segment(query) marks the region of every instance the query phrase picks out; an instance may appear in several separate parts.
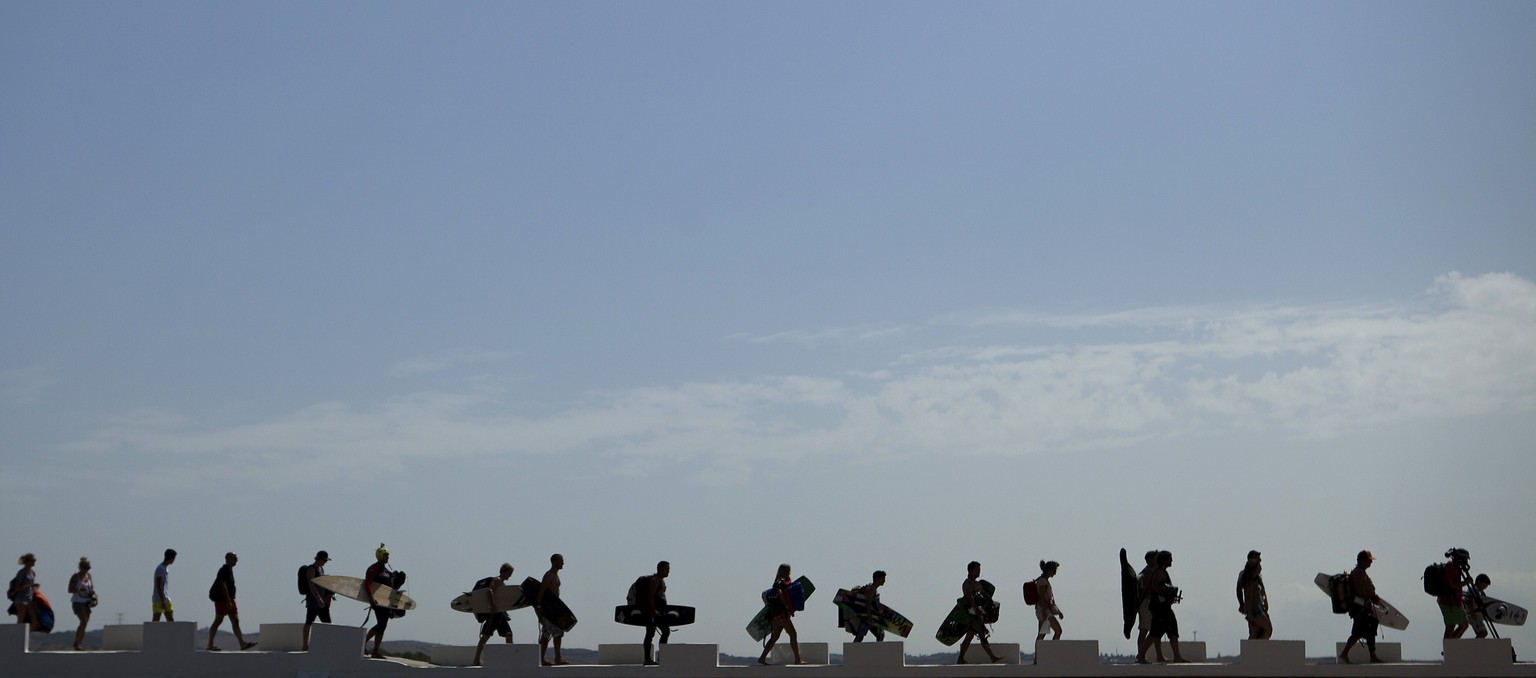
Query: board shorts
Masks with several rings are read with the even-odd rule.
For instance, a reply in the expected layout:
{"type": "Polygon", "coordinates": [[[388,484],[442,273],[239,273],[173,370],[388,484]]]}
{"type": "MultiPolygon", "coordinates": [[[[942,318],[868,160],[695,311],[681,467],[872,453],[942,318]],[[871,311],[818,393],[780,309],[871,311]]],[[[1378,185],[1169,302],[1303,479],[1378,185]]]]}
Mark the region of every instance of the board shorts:
{"type": "Polygon", "coordinates": [[[71,605],[73,613],[77,616],[89,616],[92,608],[90,602],[73,602],[72,600],[71,605]]]}
{"type": "Polygon", "coordinates": [[[489,618],[482,623],[480,634],[481,638],[486,638],[492,635],[499,635],[503,637],[508,637],[512,636],[512,631],[510,627],[510,617],[506,612],[491,614],[489,618]]]}
{"type": "Polygon", "coordinates": [[[1371,639],[1373,643],[1379,627],[1379,620],[1368,609],[1361,606],[1351,605],[1350,615],[1353,620],[1351,635],[1371,639]]]}
{"type": "Polygon", "coordinates": [[[1171,604],[1160,604],[1152,607],[1151,611],[1152,619],[1150,629],[1151,636],[1155,638],[1165,635],[1171,639],[1179,638],[1177,618],[1171,604]]]}
{"type": "Polygon", "coordinates": [[[329,608],[307,608],[305,624],[308,625],[313,624],[317,619],[323,623],[328,624],[332,623],[329,608]]]}
{"type": "Polygon", "coordinates": [[[381,606],[371,606],[376,622],[372,630],[377,631],[382,634],[386,629],[390,620],[394,616],[393,612],[390,608],[381,606]]]}
{"type": "Polygon", "coordinates": [[[152,599],[152,613],[159,614],[166,614],[173,613],[173,609],[172,600],[168,598],[162,599],[152,599]]]}
{"type": "Polygon", "coordinates": [[[1034,609],[1037,622],[1043,625],[1048,623],[1048,622],[1053,616],[1049,608],[1045,606],[1035,606],[1034,609]]]}
{"type": "Polygon", "coordinates": [[[1453,605],[1445,605],[1441,604],[1439,606],[1444,622],[1446,626],[1457,626],[1468,624],[1469,620],[1465,607],[1459,604],[1453,605]]]}
{"type": "Polygon", "coordinates": [[[557,639],[563,637],[565,631],[552,624],[540,618],[539,622],[540,634],[539,639],[541,643],[546,642],[552,639],[557,639]]]}
{"type": "Polygon", "coordinates": [[[232,599],[226,602],[221,602],[215,601],[215,609],[216,615],[221,615],[231,617],[238,617],[238,608],[236,600],[232,599]]]}

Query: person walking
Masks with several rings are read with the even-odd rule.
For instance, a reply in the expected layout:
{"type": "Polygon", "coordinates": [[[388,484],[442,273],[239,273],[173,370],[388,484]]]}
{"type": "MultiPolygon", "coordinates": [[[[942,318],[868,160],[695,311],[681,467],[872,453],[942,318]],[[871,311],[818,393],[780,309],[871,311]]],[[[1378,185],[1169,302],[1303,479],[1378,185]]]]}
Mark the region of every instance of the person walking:
{"type": "Polygon", "coordinates": [[[231,551],[225,554],[225,563],[218,571],[209,592],[209,599],[215,603],[215,619],[210,627],[206,650],[212,652],[221,650],[215,644],[216,633],[225,618],[229,619],[240,650],[244,651],[255,647],[258,643],[244,641],[240,625],[236,593],[236,587],[233,569],[238,561],[238,556],[231,551]]]}
{"type": "Polygon", "coordinates": [[[155,569],[152,594],[152,621],[159,622],[163,616],[165,621],[174,623],[174,614],[172,601],[168,593],[168,569],[175,561],[178,553],[173,549],[165,549],[163,560],[155,569]]]}
{"type": "Polygon", "coordinates": [[[966,655],[973,639],[978,640],[992,663],[999,663],[1003,659],[993,652],[989,642],[990,632],[987,625],[990,610],[993,605],[992,598],[980,581],[981,565],[978,561],[971,561],[967,567],[968,577],[962,582],[962,597],[966,602],[971,621],[962,639],[957,657],[956,664],[967,664],[966,655]]]}
{"type": "Polygon", "coordinates": [[[303,574],[306,615],[302,635],[302,651],[309,651],[312,626],[316,620],[326,624],[332,624],[330,609],[334,594],[314,583],[314,579],[325,576],[325,565],[329,562],[328,551],[321,550],[316,553],[314,562],[303,567],[303,574]]]}
{"type": "Polygon", "coordinates": [[[91,616],[92,610],[97,604],[98,600],[90,570],[92,565],[87,557],[81,557],[77,572],[71,575],[68,585],[68,589],[71,593],[71,606],[72,610],[79,620],[73,645],[74,651],[80,651],[84,649],[82,645],[87,625],[91,616]]]}
{"type": "Polygon", "coordinates": [[[1348,613],[1352,620],[1351,634],[1337,658],[1342,663],[1352,663],[1348,657],[1349,652],[1362,640],[1367,644],[1371,663],[1383,663],[1377,655],[1375,638],[1379,627],[1379,620],[1376,615],[1373,606],[1380,601],[1367,570],[1371,567],[1375,559],[1374,555],[1368,550],[1362,550],[1357,555],[1357,564],[1350,574],[1350,583],[1353,596],[1349,606],[1348,613]]]}
{"type": "Polygon", "coordinates": [[[1268,613],[1267,595],[1262,577],[1261,553],[1252,549],[1248,554],[1247,562],[1237,578],[1236,591],[1240,614],[1243,614],[1248,625],[1250,640],[1269,639],[1272,635],[1272,627],[1268,613]]]}
{"type": "Polygon", "coordinates": [[[1057,574],[1059,563],[1055,561],[1040,561],[1041,575],[1035,579],[1037,601],[1034,606],[1038,625],[1037,641],[1044,639],[1047,632],[1052,632],[1052,640],[1059,640],[1063,632],[1059,620],[1064,619],[1064,615],[1056,604],[1050,580],[1057,574]]]}
{"type": "Polygon", "coordinates": [[[477,613],[474,618],[482,623],[475,655],[472,662],[473,666],[482,666],[483,651],[490,637],[497,634],[501,635],[507,644],[513,644],[513,633],[510,626],[510,615],[505,611],[496,608],[496,592],[503,587],[513,574],[515,568],[509,563],[503,563],[499,569],[498,575],[478,580],[471,590],[490,589],[491,613],[477,613]]]}
{"type": "Polygon", "coordinates": [[[7,596],[11,601],[18,624],[26,624],[30,632],[37,632],[41,630],[39,617],[36,606],[36,593],[39,587],[36,581],[35,567],[36,563],[35,555],[29,552],[18,558],[17,564],[22,566],[10,582],[7,596]]]}
{"type": "Polygon", "coordinates": [[[788,592],[792,579],[791,564],[785,563],[778,567],[770,593],[765,598],[770,613],[771,633],[758,660],[759,665],[768,665],[768,656],[781,634],[787,632],[796,666],[806,664],[801,657],[797,631],[793,623],[795,609],[788,592]]]}

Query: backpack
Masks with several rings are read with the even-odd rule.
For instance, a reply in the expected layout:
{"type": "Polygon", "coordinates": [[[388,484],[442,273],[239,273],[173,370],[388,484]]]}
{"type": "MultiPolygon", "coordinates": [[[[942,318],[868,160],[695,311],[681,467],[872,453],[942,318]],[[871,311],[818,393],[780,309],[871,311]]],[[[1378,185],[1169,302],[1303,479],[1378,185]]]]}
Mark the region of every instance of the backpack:
{"type": "Polygon", "coordinates": [[[297,584],[298,592],[302,595],[309,596],[311,592],[309,586],[310,580],[307,575],[310,565],[306,564],[301,566],[298,570],[297,575],[297,584]]]}
{"type": "Polygon", "coordinates": [[[642,575],[631,586],[628,591],[626,596],[627,604],[633,606],[639,605],[642,601],[642,597],[648,593],[651,580],[651,575],[642,575]]]}
{"type": "MultiPolygon", "coordinates": [[[[495,577],[485,577],[475,582],[471,589],[471,591],[489,588],[495,577]]],[[[492,615],[488,613],[475,613],[474,616],[476,620],[482,623],[491,619],[492,615]]]]}
{"type": "Polygon", "coordinates": [[[1039,590],[1036,580],[1030,580],[1023,585],[1023,595],[1025,603],[1032,606],[1039,604],[1039,590]]]}
{"type": "Polygon", "coordinates": [[[1333,614],[1347,614],[1354,596],[1350,574],[1336,574],[1328,578],[1328,588],[1332,605],[1333,614]]]}
{"type": "Polygon", "coordinates": [[[1453,592],[1446,582],[1446,564],[1437,562],[1426,567],[1423,576],[1423,589],[1426,594],[1437,597],[1452,596],[1453,592]]]}

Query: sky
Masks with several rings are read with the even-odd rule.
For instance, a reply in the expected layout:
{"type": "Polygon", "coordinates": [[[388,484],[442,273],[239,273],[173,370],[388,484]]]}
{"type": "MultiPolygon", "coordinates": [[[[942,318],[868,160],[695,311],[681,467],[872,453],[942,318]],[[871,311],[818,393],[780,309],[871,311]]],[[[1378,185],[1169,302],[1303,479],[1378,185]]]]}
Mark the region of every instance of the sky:
{"type": "MultiPolygon", "coordinates": [[[[1438,658],[1440,621],[1418,578],[1449,547],[1466,547],[1500,599],[1536,606],[1536,460],[1536,27],[1532,3],[811,3],[23,2],[0,2],[0,519],[0,556],[36,553],[43,592],[58,598],[79,557],[91,557],[102,601],[90,625],[148,620],[151,575],[165,547],[181,552],[170,579],[179,620],[212,621],[204,589],[233,550],[245,627],[303,619],[292,574],[320,548],[332,553],[330,573],[360,576],[383,541],[422,607],[390,626],[390,637],[471,645],[478,627],[446,603],[504,561],[537,578],[557,551],[566,557],[564,597],[580,619],[567,646],[640,641],[641,631],[608,621],[631,581],[669,559],[671,602],[698,607],[699,622],[672,637],[747,656],[758,651],[743,629],[782,561],[820,586],[797,622],[803,641],[842,643],[830,596],[886,569],[882,600],[917,623],[906,651],[927,653],[973,559],[1001,592],[994,640],[1030,646],[1035,624],[1018,591],[1050,559],[1066,638],[1099,640],[1102,652],[1131,652],[1119,631],[1117,551],[1172,550],[1184,637],[1233,655],[1246,631],[1232,589],[1248,549],[1262,550],[1276,638],[1304,640],[1321,657],[1350,630],[1310,581],[1373,550],[1378,589],[1414,622],[1386,636],[1412,658],[1438,658]]],[[[1522,656],[1536,654],[1530,628],[1501,627],[1522,656]]],[[[339,601],[337,623],[362,623],[362,605],[339,601]]],[[[513,618],[519,642],[535,640],[533,616],[513,618]]]]}

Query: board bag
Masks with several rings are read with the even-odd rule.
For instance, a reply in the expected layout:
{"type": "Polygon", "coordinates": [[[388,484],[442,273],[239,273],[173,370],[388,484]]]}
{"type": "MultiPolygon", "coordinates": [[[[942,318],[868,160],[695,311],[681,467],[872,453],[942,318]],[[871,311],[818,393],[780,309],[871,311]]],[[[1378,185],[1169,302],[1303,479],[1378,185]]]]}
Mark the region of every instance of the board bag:
{"type": "Polygon", "coordinates": [[[1349,574],[1336,574],[1328,578],[1328,586],[1332,607],[1333,614],[1345,614],[1349,612],[1350,605],[1353,598],[1352,582],[1349,574]]]}

